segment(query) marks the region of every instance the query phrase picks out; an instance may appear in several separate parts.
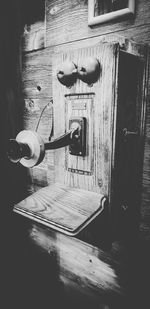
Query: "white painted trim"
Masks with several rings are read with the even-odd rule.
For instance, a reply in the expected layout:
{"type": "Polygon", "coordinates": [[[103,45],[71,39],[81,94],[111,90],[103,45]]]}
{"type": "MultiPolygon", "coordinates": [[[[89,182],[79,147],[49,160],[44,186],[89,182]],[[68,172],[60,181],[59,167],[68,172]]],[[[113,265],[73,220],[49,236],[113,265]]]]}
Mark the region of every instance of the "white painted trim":
{"type": "Polygon", "coordinates": [[[135,10],[135,0],[129,0],[128,6],[131,13],[134,14],[135,10]]]}
{"type": "Polygon", "coordinates": [[[128,7],[123,9],[108,13],[100,15],[95,17],[94,14],[94,0],[88,0],[88,25],[90,26],[102,23],[116,19],[119,17],[125,16],[128,15],[133,15],[135,10],[135,0],[129,0],[128,3],[128,7]]]}

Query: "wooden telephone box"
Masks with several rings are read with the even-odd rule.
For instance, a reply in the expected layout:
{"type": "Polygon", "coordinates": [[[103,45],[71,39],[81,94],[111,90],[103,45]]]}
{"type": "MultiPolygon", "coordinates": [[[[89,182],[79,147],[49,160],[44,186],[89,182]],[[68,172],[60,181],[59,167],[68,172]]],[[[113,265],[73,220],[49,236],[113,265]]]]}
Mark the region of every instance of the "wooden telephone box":
{"type": "Polygon", "coordinates": [[[144,62],[143,55],[139,55],[137,50],[130,46],[130,53],[126,47],[122,48],[119,43],[110,43],[104,42],[91,47],[55,54],[53,65],[53,86],[55,126],[54,131],[56,136],[69,129],[69,119],[81,117],[86,119],[86,156],[75,156],[69,153],[69,148],[56,150],[55,155],[55,176],[56,182],[60,182],[64,185],[78,188],[102,194],[108,197],[109,201],[109,209],[115,224],[128,224],[129,228],[129,222],[124,223],[124,217],[128,220],[136,218],[138,212],[139,192],[140,163],[142,154],[140,151],[141,141],[141,131],[143,107],[143,91],[142,87],[143,83],[144,62]],[[100,72],[98,80],[90,86],[79,78],[70,89],[58,82],[56,73],[64,62],[71,61],[78,67],[82,67],[87,60],[92,57],[99,61],[100,67],[100,72]]]}
{"type": "MultiPolygon", "coordinates": [[[[101,42],[94,46],[62,52],[54,53],[52,66],[53,82],[54,131],[54,138],[57,138],[77,124],[80,126],[82,140],[79,149],[71,146],[63,147],[55,150],[55,185],[42,189],[15,206],[15,211],[64,233],[74,236],[90,223],[107,208],[115,236],[129,234],[136,230],[139,207],[140,174],[142,157],[141,146],[143,130],[145,75],[145,48],[124,41],[124,45],[117,42],[101,42]],[[86,72],[89,62],[93,59],[99,63],[99,69],[96,79],[89,81],[80,77],[79,70],[86,72]],[[63,74],[71,62],[75,67],[73,83],[68,84],[62,83],[58,77],[59,73],[63,74]]],[[[112,230],[108,224],[108,230],[112,230]]]]}

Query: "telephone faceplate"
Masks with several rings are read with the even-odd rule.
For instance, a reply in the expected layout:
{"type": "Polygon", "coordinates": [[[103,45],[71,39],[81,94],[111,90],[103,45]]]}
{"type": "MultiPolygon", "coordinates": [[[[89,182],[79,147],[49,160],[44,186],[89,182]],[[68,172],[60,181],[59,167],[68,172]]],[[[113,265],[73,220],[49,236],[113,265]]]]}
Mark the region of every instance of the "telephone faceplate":
{"type": "Polygon", "coordinates": [[[69,119],[72,117],[85,117],[87,121],[86,130],[86,152],[85,156],[79,156],[71,155],[67,149],[59,150],[55,150],[55,181],[60,182],[65,185],[103,194],[108,197],[112,218],[121,222],[122,205],[127,205],[127,209],[130,209],[137,204],[136,192],[138,187],[137,173],[140,159],[137,154],[140,153],[139,148],[140,143],[137,134],[135,139],[128,139],[125,143],[122,131],[125,129],[129,132],[139,132],[141,127],[141,122],[142,104],[141,99],[143,90],[141,87],[143,76],[144,67],[143,63],[138,56],[138,49],[135,56],[135,46],[130,45],[130,52],[122,50],[122,47],[116,42],[102,42],[97,45],[59,53],[54,57],[53,66],[54,73],[62,62],[67,60],[72,60],[77,66],[89,57],[94,57],[99,61],[101,70],[99,78],[91,87],[78,78],[76,82],[70,89],[60,84],[54,75],[53,82],[54,116],[55,120],[54,130],[56,135],[63,131],[67,131],[69,127],[69,119]]]}

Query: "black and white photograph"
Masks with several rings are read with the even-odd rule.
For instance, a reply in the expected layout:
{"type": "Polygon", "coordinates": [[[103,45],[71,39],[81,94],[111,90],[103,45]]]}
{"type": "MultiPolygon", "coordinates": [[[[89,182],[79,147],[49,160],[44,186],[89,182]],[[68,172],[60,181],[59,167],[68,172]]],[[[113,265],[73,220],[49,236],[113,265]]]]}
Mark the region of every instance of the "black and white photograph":
{"type": "Polygon", "coordinates": [[[0,173],[0,223],[1,231],[0,308],[7,309],[150,309],[150,1],[142,0],[1,0],[0,15],[0,173]]]}

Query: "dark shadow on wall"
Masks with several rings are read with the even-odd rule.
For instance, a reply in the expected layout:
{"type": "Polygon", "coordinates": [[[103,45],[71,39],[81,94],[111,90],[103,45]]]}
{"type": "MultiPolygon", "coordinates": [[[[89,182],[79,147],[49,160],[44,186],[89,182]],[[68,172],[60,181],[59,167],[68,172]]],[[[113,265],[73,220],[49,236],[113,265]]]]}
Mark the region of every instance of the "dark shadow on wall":
{"type": "Polygon", "coordinates": [[[29,25],[33,24],[38,21],[43,21],[45,17],[45,0],[25,0],[27,1],[22,0],[20,1],[19,2],[20,9],[21,13],[21,17],[22,23],[24,26],[25,24],[29,25]]]}
{"type": "Polygon", "coordinates": [[[3,1],[0,12],[0,35],[1,39],[0,50],[0,105],[1,109],[0,116],[0,141],[1,145],[0,158],[0,164],[1,176],[0,180],[1,188],[1,201],[3,201],[1,208],[4,208],[6,212],[11,204],[19,200],[24,196],[26,171],[22,167],[11,164],[7,157],[6,151],[9,138],[15,138],[17,134],[22,128],[22,116],[21,81],[21,66],[20,43],[20,13],[17,6],[17,1],[13,1],[8,4],[3,1]]]}
{"type": "Polygon", "coordinates": [[[11,235],[13,234],[11,222],[12,218],[11,217],[13,205],[20,200],[26,195],[26,170],[18,165],[16,166],[9,162],[6,152],[8,139],[15,137],[22,127],[21,88],[21,68],[20,45],[20,15],[17,4],[17,1],[1,1],[0,18],[0,110],[0,186],[0,224],[1,246],[0,283],[2,288],[1,290],[1,294],[4,298],[4,302],[1,307],[10,308],[4,305],[4,303],[11,300],[10,286],[9,282],[11,282],[13,287],[15,284],[15,275],[12,281],[11,278],[11,270],[16,266],[12,264],[13,257],[15,250],[15,246],[13,246],[11,235]]]}

